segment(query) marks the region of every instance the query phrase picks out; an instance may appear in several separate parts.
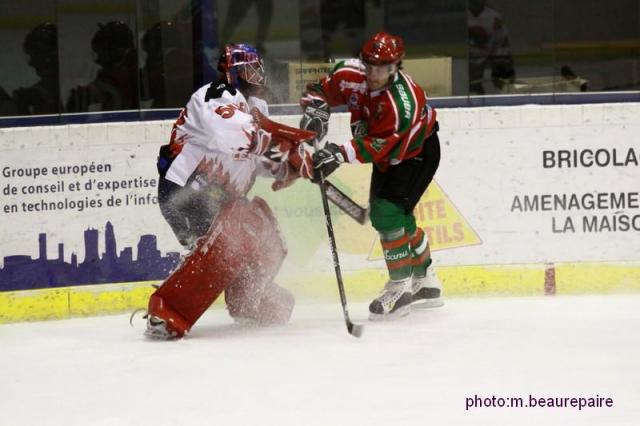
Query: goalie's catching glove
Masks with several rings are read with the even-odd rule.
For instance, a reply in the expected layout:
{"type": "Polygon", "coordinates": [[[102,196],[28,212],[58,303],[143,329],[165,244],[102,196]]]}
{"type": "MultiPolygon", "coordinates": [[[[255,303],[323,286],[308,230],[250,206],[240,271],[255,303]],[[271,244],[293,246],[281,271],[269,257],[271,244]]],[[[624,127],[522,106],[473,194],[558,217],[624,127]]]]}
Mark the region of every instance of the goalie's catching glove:
{"type": "Polygon", "coordinates": [[[276,162],[286,162],[289,156],[290,151],[295,145],[288,141],[284,140],[279,143],[271,145],[266,151],[263,155],[270,160],[276,162]]]}
{"type": "Polygon", "coordinates": [[[272,134],[258,127],[250,134],[247,132],[245,132],[250,140],[248,151],[258,156],[263,155],[269,150],[272,145],[272,134]]]}
{"type": "Polygon", "coordinates": [[[292,146],[287,152],[283,152],[278,161],[271,160],[271,173],[276,179],[272,186],[273,190],[276,191],[292,185],[295,180],[300,177],[308,179],[313,179],[313,166],[311,154],[308,150],[312,149],[305,144],[301,144],[296,146],[292,146]]]}
{"type": "Polygon", "coordinates": [[[317,140],[320,141],[325,137],[328,131],[328,123],[330,115],[330,107],[325,100],[305,94],[300,100],[300,104],[303,110],[303,115],[300,124],[300,128],[313,131],[317,133],[317,140]]]}
{"type": "Polygon", "coordinates": [[[341,147],[332,143],[327,143],[324,148],[321,149],[312,155],[312,158],[314,170],[313,176],[311,180],[315,183],[320,183],[320,173],[326,178],[338,168],[341,163],[345,162],[346,155],[341,147]]]}

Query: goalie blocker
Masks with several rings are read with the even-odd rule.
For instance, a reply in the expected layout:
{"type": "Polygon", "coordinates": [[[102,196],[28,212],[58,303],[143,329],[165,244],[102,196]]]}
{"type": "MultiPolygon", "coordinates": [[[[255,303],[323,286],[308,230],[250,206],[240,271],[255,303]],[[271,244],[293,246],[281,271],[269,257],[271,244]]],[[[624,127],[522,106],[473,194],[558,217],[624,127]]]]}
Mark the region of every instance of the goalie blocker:
{"type": "Polygon", "coordinates": [[[293,309],[294,299],[290,292],[272,282],[288,252],[280,233],[276,220],[266,202],[257,196],[249,201],[245,198],[239,198],[225,205],[218,214],[205,235],[197,240],[195,246],[177,269],[150,298],[148,312],[150,316],[165,321],[169,337],[179,338],[187,334],[193,325],[224,290],[226,304],[230,314],[235,320],[248,320],[263,324],[281,324],[287,322],[293,309]]]}

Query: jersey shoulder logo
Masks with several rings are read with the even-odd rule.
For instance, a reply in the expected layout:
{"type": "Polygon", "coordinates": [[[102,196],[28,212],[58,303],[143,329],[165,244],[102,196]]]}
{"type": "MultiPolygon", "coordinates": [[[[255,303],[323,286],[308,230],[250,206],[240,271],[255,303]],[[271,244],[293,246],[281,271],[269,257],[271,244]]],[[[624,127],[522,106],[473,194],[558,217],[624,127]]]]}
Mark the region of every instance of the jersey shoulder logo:
{"type": "Polygon", "coordinates": [[[366,82],[359,82],[353,81],[341,80],[339,83],[339,87],[340,91],[351,90],[356,93],[360,93],[365,94],[367,89],[366,84],[366,82]]]}

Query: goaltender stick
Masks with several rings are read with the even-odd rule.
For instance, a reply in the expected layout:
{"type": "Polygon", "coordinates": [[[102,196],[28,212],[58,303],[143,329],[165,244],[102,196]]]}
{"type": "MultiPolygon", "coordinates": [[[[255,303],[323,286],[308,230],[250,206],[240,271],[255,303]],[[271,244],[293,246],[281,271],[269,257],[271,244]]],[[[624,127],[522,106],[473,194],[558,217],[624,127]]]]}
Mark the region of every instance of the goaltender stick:
{"type": "Polygon", "coordinates": [[[408,314],[411,307],[436,307],[442,305],[441,284],[434,272],[427,236],[422,229],[417,227],[413,210],[431,182],[440,162],[440,145],[437,133],[436,111],[428,105],[425,91],[401,70],[405,50],[402,38],[381,31],[363,45],[359,58],[339,62],[329,75],[309,85],[300,102],[303,109],[302,128],[315,130],[322,137],[327,134],[330,106],[346,105],[351,115],[351,127],[353,138],[341,144],[328,143],[313,156],[315,174],[314,181],[318,180],[319,170],[326,177],[342,163],[373,163],[370,190],[370,219],[380,238],[389,275],[389,279],[381,293],[369,306],[371,320],[387,319],[408,314]]]}
{"type": "Polygon", "coordinates": [[[280,324],[288,322],[294,305],[294,298],[289,291],[272,282],[287,253],[276,219],[266,202],[257,196],[250,200],[246,196],[258,175],[274,177],[273,190],[288,186],[298,177],[311,178],[311,157],[304,147],[315,137],[315,133],[280,125],[266,118],[268,106],[262,98],[265,80],[263,62],[255,48],[245,43],[225,46],[218,65],[222,78],[197,90],[181,113],[173,128],[169,145],[162,145],[158,159],[159,182],[158,193],[161,212],[183,246],[191,250],[178,267],[151,296],[148,305],[146,335],[160,338],[178,338],[187,334],[195,322],[224,290],[227,310],[234,319],[262,324],[280,324]]]}

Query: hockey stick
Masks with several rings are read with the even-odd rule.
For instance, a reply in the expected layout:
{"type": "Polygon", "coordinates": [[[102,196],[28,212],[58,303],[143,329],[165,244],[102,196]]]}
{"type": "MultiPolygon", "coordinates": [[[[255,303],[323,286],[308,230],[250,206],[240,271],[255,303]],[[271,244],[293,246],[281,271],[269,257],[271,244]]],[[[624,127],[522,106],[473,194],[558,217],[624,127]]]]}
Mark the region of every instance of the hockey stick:
{"type": "Polygon", "coordinates": [[[366,224],[368,213],[368,208],[363,208],[330,182],[325,179],[322,184],[325,190],[328,200],[330,201],[358,223],[362,225],[366,224]]]}
{"type": "MultiPolygon", "coordinates": [[[[361,337],[363,330],[363,325],[354,324],[351,320],[348,312],[346,296],[344,287],[336,244],[328,202],[326,182],[322,171],[319,171],[320,177],[320,189],[327,229],[337,282],[344,317],[348,332],[355,337],[361,337]]],[[[317,140],[314,144],[317,151],[317,140]]]]}

